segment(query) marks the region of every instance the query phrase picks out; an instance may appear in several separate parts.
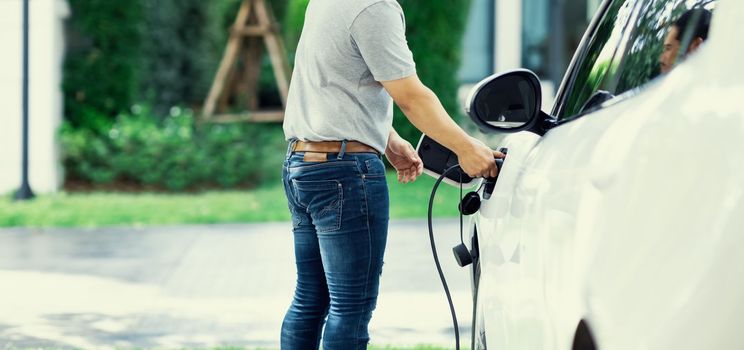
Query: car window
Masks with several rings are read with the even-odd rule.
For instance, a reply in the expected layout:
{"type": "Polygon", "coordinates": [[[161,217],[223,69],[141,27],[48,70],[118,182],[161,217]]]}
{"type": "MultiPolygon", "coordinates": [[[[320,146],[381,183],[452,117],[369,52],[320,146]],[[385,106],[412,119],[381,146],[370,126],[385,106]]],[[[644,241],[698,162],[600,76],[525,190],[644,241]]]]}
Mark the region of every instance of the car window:
{"type": "Polygon", "coordinates": [[[678,63],[689,49],[696,45],[693,24],[699,27],[700,19],[698,12],[712,14],[717,0],[616,0],[609,5],[585,49],[578,53],[579,58],[569,74],[574,76],[569,81],[566,92],[558,102],[557,115],[560,122],[597,107],[603,102],[612,99],[625,92],[643,85],[674,66],[661,64],[679,51],[678,63]],[[694,21],[688,21],[684,32],[672,37],[679,38],[677,46],[665,45],[669,33],[688,12],[694,13],[694,21]],[[667,51],[676,50],[673,54],[667,51]]]}

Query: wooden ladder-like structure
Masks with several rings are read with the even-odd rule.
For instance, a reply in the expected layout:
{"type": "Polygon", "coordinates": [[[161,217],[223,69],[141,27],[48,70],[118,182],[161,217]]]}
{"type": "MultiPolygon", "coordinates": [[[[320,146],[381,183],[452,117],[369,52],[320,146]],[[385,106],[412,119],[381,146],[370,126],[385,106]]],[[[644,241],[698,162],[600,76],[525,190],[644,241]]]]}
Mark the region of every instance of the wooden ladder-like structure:
{"type": "Polygon", "coordinates": [[[283,120],[287,99],[291,71],[284,46],[279,33],[279,26],[265,0],[244,0],[231,30],[225,52],[203,108],[202,115],[203,121],[223,123],[232,122],[279,122],[283,120]],[[262,60],[264,52],[264,42],[270,58],[282,103],[282,110],[270,111],[259,111],[258,91],[262,60]],[[226,113],[231,102],[239,108],[245,108],[246,112],[226,113]]]}

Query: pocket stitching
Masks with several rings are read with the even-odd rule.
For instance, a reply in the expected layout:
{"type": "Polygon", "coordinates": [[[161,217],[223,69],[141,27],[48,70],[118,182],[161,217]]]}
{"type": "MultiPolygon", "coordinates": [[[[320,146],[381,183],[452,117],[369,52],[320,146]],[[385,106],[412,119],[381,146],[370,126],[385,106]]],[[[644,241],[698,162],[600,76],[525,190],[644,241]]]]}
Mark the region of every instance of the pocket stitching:
{"type": "Polygon", "coordinates": [[[336,221],[335,226],[323,227],[324,228],[316,227],[317,232],[332,232],[340,229],[342,220],[343,196],[343,188],[339,180],[328,180],[308,181],[292,180],[293,187],[295,191],[297,201],[303,209],[305,209],[309,214],[309,205],[301,201],[298,191],[326,191],[335,188],[338,190],[337,199],[330,204],[319,211],[317,215],[320,216],[327,213],[336,211],[336,221]],[[322,184],[326,186],[318,186],[322,184]],[[313,186],[314,183],[317,186],[313,186]]]}
{"type": "Polygon", "coordinates": [[[341,226],[343,209],[343,188],[339,183],[338,190],[338,196],[337,200],[333,202],[328,206],[322,209],[318,214],[320,216],[328,212],[336,214],[336,223],[332,228],[324,229],[317,227],[318,232],[331,232],[339,230],[341,226]]]}

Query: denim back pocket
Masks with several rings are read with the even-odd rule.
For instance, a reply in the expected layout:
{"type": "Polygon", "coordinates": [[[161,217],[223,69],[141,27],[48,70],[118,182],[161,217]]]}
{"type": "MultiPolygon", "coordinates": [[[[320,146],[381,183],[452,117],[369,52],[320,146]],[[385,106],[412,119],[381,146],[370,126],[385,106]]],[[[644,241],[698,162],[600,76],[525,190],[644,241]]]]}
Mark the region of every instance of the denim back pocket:
{"type": "Polygon", "coordinates": [[[334,180],[308,181],[293,180],[292,182],[295,188],[295,195],[298,203],[310,214],[313,224],[318,232],[330,232],[339,230],[341,226],[341,218],[343,202],[343,189],[340,181],[334,180]]]}

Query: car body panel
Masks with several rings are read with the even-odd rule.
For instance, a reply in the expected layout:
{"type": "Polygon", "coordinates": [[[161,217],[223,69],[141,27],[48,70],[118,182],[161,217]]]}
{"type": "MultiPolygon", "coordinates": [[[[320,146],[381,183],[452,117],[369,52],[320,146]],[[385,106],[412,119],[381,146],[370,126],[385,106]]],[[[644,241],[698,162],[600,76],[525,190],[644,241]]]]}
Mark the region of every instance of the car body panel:
{"type": "Polygon", "coordinates": [[[744,322],[744,256],[735,250],[744,244],[744,122],[744,50],[726,40],[744,33],[736,15],[744,12],[744,1],[720,0],[710,39],[702,49],[666,76],[617,98],[614,104],[550,130],[542,139],[520,133],[508,136],[503,146],[510,149],[492,197],[472,220],[478,231],[481,269],[478,310],[482,314],[489,349],[570,349],[578,321],[587,319],[600,349],[744,349],[744,336],[738,330],[744,322]]]}
{"type": "MultiPolygon", "coordinates": [[[[597,255],[591,262],[584,279],[584,297],[602,349],[744,349],[744,336],[740,331],[744,317],[744,255],[736,251],[744,244],[744,160],[744,108],[741,103],[744,96],[744,53],[740,47],[732,46],[726,39],[744,32],[734,15],[744,13],[744,2],[726,1],[721,3],[708,45],[702,52],[674,70],[657,88],[645,95],[637,117],[643,124],[633,135],[624,156],[610,154],[610,145],[600,156],[627,169],[609,183],[596,207],[597,219],[593,231],[598,237],[595,247],[597,255]]],[[[613,139],[602,140],[611,145],[613,139]]]]}
{"type": "Polygon", "coordinates": [[[482,200],[481,209],[478,215],[474,216],[473,222],[479,234],[479,260],[483,270],[488,271],[489,277],[481,280],[480,292],[485,293],[478,297],[484,302],[478,305],[479,309],[484,311],[489,318],[486,322],[492,324],[487,332],[488,336],[487,345],[498,348],[500,344],[507,345],[509,340],[507,334],[512,334],[513,330],[505,328],[513,322],[505,319],[512,316],[520,318],[524,316],[516,316],[517,312],[504,310],[504,306],[517,304],[513,299],[520,298],[520,295],[510,296],[501,294],[506,290],[499,287],[501,284],[514,282],[513,272],[517,271],[518,265],[518,237],[511,233],[500,229],[511,206],[511,198],[519,198],[513,195],[513,187],[499,185],[503,183],[507,184],[515,183],[523,169],[528,153],[538,141],[540,137],[530,132],[522,132],[507,136],[501,146],[508,149],[508,154],[499,173],[499,179],[490,200],[482,200]],[[501,327],[495,327],[494,319],[504,321],[501,327]]]}

